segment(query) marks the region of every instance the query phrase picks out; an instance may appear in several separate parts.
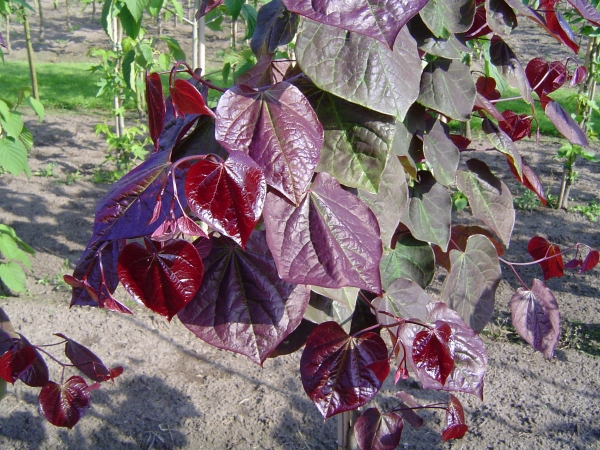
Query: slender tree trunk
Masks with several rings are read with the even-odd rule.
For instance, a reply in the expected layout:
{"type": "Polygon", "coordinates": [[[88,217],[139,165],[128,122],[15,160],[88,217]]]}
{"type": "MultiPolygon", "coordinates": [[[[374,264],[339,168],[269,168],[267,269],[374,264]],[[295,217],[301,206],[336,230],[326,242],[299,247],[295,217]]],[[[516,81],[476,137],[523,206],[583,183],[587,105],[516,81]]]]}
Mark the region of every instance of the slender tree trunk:
{"type": "Polygon", "coordinates": [[[162,34],[162,19],[160,11],[157,15],[157,26],[158,30],[157,31],[159,36],[163,35],[162,34]]]}
{"type": "Polygon", "coordinates": [[[23,19],[24,29],[29,67],[30,73],[30,77],[32,88],[32,94],[35,99],[39,101],[39,95],[37,79],[34,60],[34,54],[31,39],[30,27],[28,17],[23,7],[21,7],[21,11],[23,19]]]}
{"type": "Polygon", "coordinates": [[[45,26],[43,14],[43,10],[41,2],[41,0],[37,0],[33,2],[35,3],[33,4],[37,4],[37,9],[39,24],[39,40],[41,41],[44,39],[45,35],[45,26]]]}
{"type": "Polygon", "coordinates": [[[66,24],[69,31],[72,29],[70,17],[69,4],[69,0],[65,0],[66,8],[66,24]]]}
{"type": "MultiPolygon", "coordinates": [[[[191,21],[192,25],[192,67],[194,70],[200,67],[199,64],[199,37],[198,20],[194,14],[191,21]]],[[[194,0],[194,8],[196,11],[199,7],[199,0],[194,0]]],[[[188,1],[188,10],[189,8],[189,0],[188,1]]]]}
{"type": "Polygon", "coordinates": [[[231,28],[231,47],[235,50],[236,50],[237,42],[237,21],[233,21],[232,19],[231,28]]]}
{"type": "Polygon", "coordinates": [[[96,10],[97,9],[96,0],[93,0],[92,5],[92,16],[90,21],[91,23],[95,22],[96,10]]]}
{"type": "Polygon", "coordinates": [[[338,414],[338,424],[337,429],[338,433],[337,444],[338,445],[337,450],[359,450],[358,446],[354,437],[354,425],[358,417],[358,411],[354,410],[355,411],[348,411],[338,414]]]}
{"type": "MultiPolygon", "coordinates": [[[[115,113],[115,133],[117,137],[122,137],[122,129],[125,128],[121,126],[122,120],[122,116],[116,112],[120,110],[121,105],[120,94],[118,92],[114,94],[113,101],[113,106],[115,113]]],[[[113,24],[112,29],[114,34],[111,36],[112,46],[112,50],[117,53],[121,47],[120,34],[119,30],[120,26],[120,23],[117,17],[113,17],[112,20],[113,24]]],[[[120,69],[120,64],[116,65],[115,70],[117,73],[120,69]]]]}
{"type": "Polygon", "coordinates": [[[204,74],[206,71],[206,62],[205,39],[205,20],[204,16],[199,19],[199,65],[204,74]]]}
{"type": "Polygon", "coordinates": [[[7,54],[10,54],[12,50],[11,42],[10,37],[10,18],[7,14],[6,19],[6,29],[4,37],[3,35],[7,48],[7,54]]]}

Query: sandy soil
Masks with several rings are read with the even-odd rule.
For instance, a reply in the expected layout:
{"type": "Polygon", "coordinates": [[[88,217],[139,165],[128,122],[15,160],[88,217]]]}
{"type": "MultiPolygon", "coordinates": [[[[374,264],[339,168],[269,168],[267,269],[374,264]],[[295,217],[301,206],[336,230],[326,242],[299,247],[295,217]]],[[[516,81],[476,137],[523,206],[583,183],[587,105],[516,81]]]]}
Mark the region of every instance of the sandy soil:
{"type": "MultiPolygon", "coordinates": [[[[55,341],[51,333],[61,332],[90,347],[109,365],[123,365],[124,375],[93,393],[93,407],[73,430],[57,429],[47,423],[37,412],[37,391],[18,383],[0,404],[0,448],[12,449],[81,448],[297,449],[336,449],[336,420],[324,421],[302,389],[298,373],[300,353],[267,361],[262,369],[245,358],[209,347],[184,328],[176,319],[171,323],[128,301],[136,314],[131,317],[94,309],[68,307],[70,295],[60,278],[77,260],[92,230],[94,203],[108,187],[90,182],[93,170],[104,158],[105,143],[93,133],[93,125],[105,119],[95,115],[50,114],[42,125],[29,116],[27,122],[36,144],[29,160],[34,173],[54,163],[56,177],[0,177],[0,218],[38,251],[28,278],[28,292],[20,297],[0,297],[0,305],[11,317],[16,329],[38,345],[55,341]]],[[[551,362],[519,340],[507,325],[509,299],[518,283],[508,269],[498,291],[494,321],[483,333],[489,356],[484,403],[471,396],[461,395],[470,429],[464,440],[443,444],[439,436],[445,416],[438,412],[427,413],[423,429],[405,428],[400,448],[538,449],[600,448],[600,366],[599,351],[600,319],[598,270],[582,275],[571,273],[548,282],[560,305],[567,335],[551,362]],[[582,344],[593,337],[595,347],[582,344]]],[[[564,247],[579,240],[600,249],[600,226],[573,212],[536,209],[532,212],[518,211],[514,238],[505,258],[512,261],[529,261],[525,248],[530,237],[539,234],[564,247]]],[[[561,162],[553,159],[559,141],[545,138],[538,146],[531,141],[518,146],[552,193],[557,194],[561,162]]],[[[600,177],[598,164],[580,163],[580,177],[572,193],[573,204],[585,204],[597,196],[600,177]]],[[[395,387],[388,381],[377,398],[380,407],[393,406],[396,389],[407,390],[424,403],[446,398],[444,393],[419,390],[417,382],[409,381],[395,387]]],[[[491,152],[479,153],[510,186],[514,194],[516,188],[503,161],[491,152]]],[[[87,32],[79,42],[84,48],[99,31],[79,14],[72,20],[87,32]]],[[[539,267],[525,267],[519,272],[527,280],[542,276],[539,267]]],[[[80,58],[84,51],[67,46],[56,57],[80,58]]],[[[446,274],[440,269],[429,291],[435,297],[446,274]]],[[[52,376],[60,377],[59,366],[50,364],[52,376]]],[[[126,294],[120,290],[117,297],[125,300],[126,294]]],[[[48,18],[53,17],[48,3],[48,18]]]]}

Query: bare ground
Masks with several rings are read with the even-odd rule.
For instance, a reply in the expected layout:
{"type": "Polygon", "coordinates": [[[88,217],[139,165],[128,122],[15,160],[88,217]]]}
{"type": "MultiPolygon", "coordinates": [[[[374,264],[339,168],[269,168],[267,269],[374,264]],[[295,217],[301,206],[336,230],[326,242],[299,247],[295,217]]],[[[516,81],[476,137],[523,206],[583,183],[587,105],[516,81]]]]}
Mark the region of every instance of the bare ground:
{"type": "MultiPolygon", "coordinates": [[[[268,360],[262,369],[243,357],[213,348],[198,340],[175,319],[172,323],[130,302],[135,314],[133,318],[96,309],[68,308],[70,294],[59,278],[76,262],[92,231],[94,203],[109,186],[90,183],[93,170],[104,158],[105,143],[93,134],[93,125],[105,119],[96,115],[50,114],[42,125],[32,117],[27,120],[36,144],[30,159],[33,173],[54,162],[57,178],[0,176],[0,217],[38,252],[28,275],[28,292],[22,296],[0,298],[0,305],[11,317],[16,329],[38,345],[55,341],[51,333],[61,332],[90,347],[109,365],[123,365],[124,375],[93,393],[93,407],[73,430],[57,429],[47,423],[37,412],[37,391],[17,383],[0,404],[0,449],[83,448],[295,449],[336,449],[336,419],[324,421],[303,391],[299,377],[299,354],[268,360]]],[[[445,416],[438,412],[425,413],[425,426],[419,430],[405,428],[400,448],[535,449],[600,448],[600,360],[598,356],[600,321],[598,269],[581,275],[572,272],[548,282],[560,305],[567,337],[551,362],[519,340],[506,322],[509,315],[507,303],[519,283],[505,266],[505,279],[499,287],[494,321],[483,334],[489,356],[484,402],[462,394],[470,429],[463,440],[443,444],[439,436],[445,416]]],[[[576,213],[536,208],[533,212],[518,211],[514,236],[505,258],[512,261],[530,260],[525,251],[528,240],[538,234],[564,247],[578,241],[600,249],[600,226],[576,213]]],[[[540,144],[524,143],[518,146],[550,191],[557,194],[562,162],[552,159],[559,141],[545,138],[540,144]]],[[[572,194],[574,204],[585,204],[597,196],[600,179],[598,164],[582,163],[579,167],[580,176],[572,194]]],[[[407,390],[423,403],[445,398],[445,394],[419,390],[416,381],[407,381],[396,387],[387,382],[378,398],[380,407],[393,406],[395,390],[407,390]]],[[[494,154],[479,154],[516,191],[505,164],[494,154]]],[[[538,267],[525,267],[520,272],[525,281],[542,275],[538,267]]],[[[435,297],[446,274],[440,269],[429,292],[435,297]]],[[[82,57],[85,52],[70,47],[58,56],[82,57]]],[[[80,42],[84,47],[99,30],[96,25],[80,42]]],[[[60,378],[59,367],[50,363],[51,375],[60,378]]],[[[119,290],[118,297],[125,300],[126,294],[119,290]]]]}

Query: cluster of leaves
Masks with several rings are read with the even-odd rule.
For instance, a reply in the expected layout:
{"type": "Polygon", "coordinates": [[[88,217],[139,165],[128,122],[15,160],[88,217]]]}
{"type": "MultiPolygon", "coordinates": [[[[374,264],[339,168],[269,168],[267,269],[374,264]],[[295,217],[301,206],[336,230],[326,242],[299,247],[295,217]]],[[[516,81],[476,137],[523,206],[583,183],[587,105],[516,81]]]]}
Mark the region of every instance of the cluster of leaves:
{"type": "Polygon", "coordinates": [[[0,307],[0,400],[5,396],[7,383],[14,384],[18,379],[30,387],[41,388],[38,397],[39,411],[54,426],[72,428],[86,412],[90,405],[91,391],[98,389],[101,383],[116,378],[123,372],[123,368],[119,366],[110,369],[92,352],[86,347],[62,334],[55,334],[63,340],[55,344],[35,346],[31,344],[25,337],[15,332],[9,318],[0,307]],[[42,353],[60,365],[62,369],[60,383],[50,380],[49,371],[42,353]],[[71,364],[61,362],[49,353],[45,348],[64,344],[65,355],[71,364]],[[88,384],[82,376],[74,375],[64,380],[66,367],[75,367],[94,383],[88,384]]]}
{"type": "MultiPolygon", "coordinates": [[[[44,109],[40,102],[29,95],[27,91],[21,90],[17,101],[14,105],[9,100],[0,98],[0,173],[7,172],[16,176],[24,172],[29,177],[31,172],[28,163],[28,155],[33,145],[33,138],[30,132],[24,125],[22,116],[17,110],[20,104],[25,102],[32,108],[42,121],[44,116],[44,109]]],[[[31,268],[30,256],[35,253],[33,249],[19,238],[12,227],[0,223],[0,277],[0,281],[13,292],[21,292],[25,291],[25,274],[21,265],[31,268]]]]}
{"type": "MultiPolygon", "coordinates": [[[[149,132],[155,148],[149,158],[116,183],[98,202],[92,236],[73,274],[64,278],[73,288],[72,305],[89,305],[130,313],[113,295],[119,282],[139,302],[170,320],[175,316],[195,335],[214,346],[243,354],[261,366],[268,357],[289,353],[305,345],[301,361],[301,377],[306,392],[325,418],[366,405],[377,393],[393,367],[397,383],[412,373],[425,388],[482,395],[487,358],[479,333],[490,319],[501,274],[500,258],[510,241],[515,219],[512,197],[505,184],[478,158],[460,161],[470,142],[449,133],[447,120],[467,121],[474,112],[484,117],[484,129],[517,180],[546,202],[540,181],[514,145],[525,119],[499,113],[493,104],[499,99],[491,73],[477,80],[461,61],[470,39],[490,38],[488,58],[499,73],[519,88],[525,101],[533,106],[535,92],[551,120],[567,138],[583,146],[585,136],[562,107],[548,96],[558,82],[554,66],[538,60],[525,70],[503,38],[517,25],[515,9],[571,48],[574,44],[557,20],[556,1],[544,1],[537,11],[516,0],[459,0],[379,1],[374,9],[369,2],[274,0],[259,9],[252,47],[259,61],[228,90],[218,89],[181,61],[170,71],[169,98],[165,100],[159,73],[146,76],[149,132]],[[450,188],[457,187],[466,197],[480,226],[453,225],[450,188]],[[441,290],[441,302],[433,302],[424,289],[432,280],[435,262],[449,270],[441,290]],[[274,59],[277,49],[295,38],[295,60],[274,59]],[[214,111],[204,103],[208,88],[223,92],[214,111]],[[192,77],[188,80],[178,77],[182,71],[192,77]],[[380,336],[384,330],[392,347],[380,336]]],[[[398,407],[386,413],[368,408],[354,427],[360,448],[393,448],[398,444],[404,421],[419,427],[419,407],[444,408],[448,417],[442,439],[461,438],[467,430],[459,400],[451,394],[447,404],[421,406],[401,392],[398,407]]],[[[534,347],[552,355],[535,340],[545,335],[547,287],[537,279],[531,287],[516,292],[514,320],[541,331],[532,338],[534,347]]],[[[600,15],[583,0],[570,2],[588,19],[600,24],[600,15]]],[[[561,76],[577,80],[580,69],[561,76]]],[[[546,253],[543,262],[557,258],[555,253],[546,253]]]]}

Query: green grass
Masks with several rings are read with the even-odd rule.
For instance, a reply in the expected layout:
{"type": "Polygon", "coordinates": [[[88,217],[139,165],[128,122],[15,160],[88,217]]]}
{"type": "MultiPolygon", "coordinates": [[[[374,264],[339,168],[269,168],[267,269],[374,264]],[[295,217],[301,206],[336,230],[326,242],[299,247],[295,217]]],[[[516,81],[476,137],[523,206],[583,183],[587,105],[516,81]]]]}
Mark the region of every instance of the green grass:
{"type": "MultiPolygon", "coordinates": [[[[109,112],[112,108],[112,100],[107,97],[96,97],[98,77],[89,72],[92,63],[37,63],[36,70],[41,101],[46,109],[60,109],[77,111],[84,110],[109,112]]],[[[28,64],[22,61],[16,62],[7,61],[0,65],[0,86],[3,86],[1,96],[13,101],[17,98],[18,91],[24,88],[31,89],[28,64]]]]}

